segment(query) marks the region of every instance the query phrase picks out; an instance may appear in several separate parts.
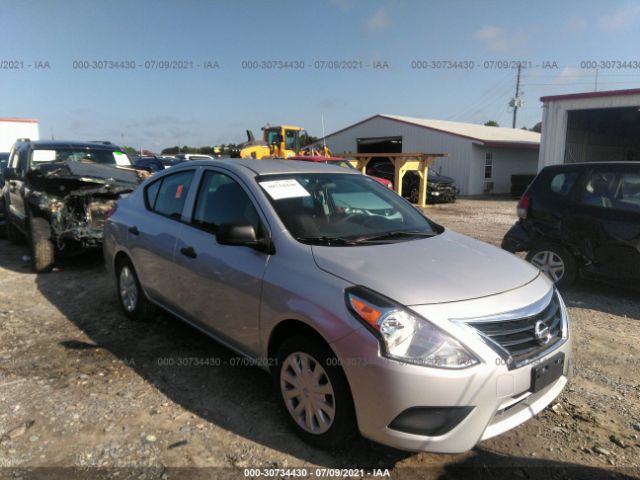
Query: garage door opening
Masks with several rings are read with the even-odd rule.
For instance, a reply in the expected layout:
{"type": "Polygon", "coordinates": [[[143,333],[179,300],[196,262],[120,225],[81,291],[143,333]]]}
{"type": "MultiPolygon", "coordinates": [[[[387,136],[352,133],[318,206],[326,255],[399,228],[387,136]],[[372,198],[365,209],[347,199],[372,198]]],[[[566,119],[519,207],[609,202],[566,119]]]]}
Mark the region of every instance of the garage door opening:
{"type": "Polygon", "coordinates": [[[568,111],[567,135],[564,162],[568,163],[602,161],[635,161],[640,160],[640,106],[634,107],[583,110],[568,111]]]}
{"type": "Polygon", "coordinates": [[[357,153],[402,153],[402,136],[397,137],[381,137],[357,138],[357,153]]]}

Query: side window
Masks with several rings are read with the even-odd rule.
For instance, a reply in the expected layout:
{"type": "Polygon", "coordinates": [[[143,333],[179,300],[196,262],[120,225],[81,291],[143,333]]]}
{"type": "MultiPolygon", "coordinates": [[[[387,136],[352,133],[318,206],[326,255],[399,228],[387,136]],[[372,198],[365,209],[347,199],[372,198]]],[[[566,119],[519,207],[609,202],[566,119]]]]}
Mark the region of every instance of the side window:
{"type": "Polygon", "coordinates": [[[487,152],[485,155],[484,177],[486,179],[491,179],[492,177],[493,157],[491,152],[487,152]]]}
{"type": "Polygon", "coordinates": [[[559,173],[555,175],[551,178],[550,187],[551,192],[556,194],[565,196],[569,194],[578,177],[578,172],[566,172],[564,173],[559,173]]]}
{"type": "Polygon", "coordinates": [[[189,171],[181,172],[163,177],[159,182],[158,188],[153,184],[147,188],[147,202],[153,194],[153,190],[157,188],[154,204],[148,203],[150,209],[158,213],[173,218],[180,219],[186,198],[194,175],[194,170],[189,171]]]}
{"type": "Polygon", "coordinates": [[[159,189],[162,182],[162,179],[154,182],[146,187],[145,194],[145,199],[147,207],[152,210],[154,209],[159,189]]]}
{"type": "Polygon", "coordinates": [[[615,208],[622,210],[640,212],[640,173],[633,173],[629,172],[621,175],[618,191],[615,202],[615,208]]]}
{"type": "Polygon", "coordinates": [[[285,147],[286,149],[290,149],[292,150],[296,148],[296,134],[297,132],[290,130],[286,130],[285,133],[285,147]]]}
{"type": "Polygon", "coordinates": [[[232,224],[238,225],[247,224],[252,225],[259,237],[260,233],[260,218],[251,200],[243,189],[237,182],[227,175],[212,171],[206,171],[203,177],[196,201],[192,218],[192,225],[215,234],[219,225],[232,224]]]}
{"type": "Polygon", "coordinates": [[[10,155],[9,164],[8,164],[10,168],[18,169],[18,163],[19,153],[18,155],[19,150],[17,149],[12,149],[10,155]]]}
{"type": "Polygon", "coordinates": [[[603,171],[593,171],[588,177],[586,182],[582,188],[581,195],[581,203],[587,205],[603,208],[613,208],[616,177],[616,173],[603,171]]]}

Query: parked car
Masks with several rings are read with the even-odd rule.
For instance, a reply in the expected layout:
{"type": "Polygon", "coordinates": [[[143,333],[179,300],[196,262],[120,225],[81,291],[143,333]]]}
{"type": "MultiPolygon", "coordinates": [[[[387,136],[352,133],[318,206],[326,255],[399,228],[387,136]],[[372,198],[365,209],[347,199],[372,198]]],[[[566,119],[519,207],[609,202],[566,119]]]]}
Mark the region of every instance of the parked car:
{"type": "Polygon", "coordinates": [[[146,171],[150,173],[154,173],[159,171],[164,170],[165,166],[164,162],[155,156],[139,156],[133,160],[133,164],[136,169],[141,169],[146,171]]]}
{"type": "Polygon", "coordinates": [[[4,215],[6,219],[6,234],[11,242],[20,242],[24,235],[30,242],[34,272],[45,272],[53,268],[55,255],[70,255],[86,249],[101,246],[104,221],[109,211],[120,197],[132,191],[145,175],[134,170],[127,155],[117,146],[104,143],[18,140],[11,150],[8,166],[4,171],[6,183],[2,190],[4,215]]]}
{"type": "Polygon", "coordinates": [[[199,154],[187,154],[179,153],[174,156],[175,158],[181,162],[183,161],[194,160],[211,160],[215,158],[209,155],[199,154]]]}
{"type": "MultiPolygon", "coordinates": [[[[289,160],[310,161],[311,162],[328,164],[356,170],[354,166],[346,159],[342,157],[309,156],[303,155],[290,157],[287,159],[289,160]]],[[[385,178],[369,175],[369,176],[383,185],[391,190],[393,187],[393,183],[385,178]]]]}
{"type": "Polygon", "coordinates": [[[9,154],[8,152],[0,152],[0,187],[1,189],[4,185],[4,178],[2,174],[3,171],[6,167],[8,162],[9,154]]]}
{"type": "MultiPolygon", "coordinates": [[[[455,180],[450,177],[441,175],[432,169],[428,169],[427,192],[427,203],[450,202],[455,202],[458,191],[455,185],[455,180]]],[[[387,158],[374,158],[369,163],[367,167],[367,175],[376,175],[395,183],[395,170],[393,165],[387,158]]],[[[403,193],[411,202],[417,203],[419,199],[419,185],[420,179],[419,174],[415,171],[407,171],[403,178],[403,185],[402,189],[403,193]]]]}
{"type": "Polygon", "coordinates": [[[517,207],[518,220],[503,238],[502,247],[511,252],[525,251],[529,261],[546,273],[560,287],[569,286],[578,274],[604,279],[629,286],[637,286],[640,279],[640,162],[603,162],[599,163],[569,164],[550,166],[542,169],[520,200],[517,207]]]}
{"type": "MultiPolygon", "coordinates": [[[[5,184],[4,178],[2,173],[6,167],[8,162],[9,154],[8,152],[0,152],[0,192],[5,184]]],[[[0,229],[2,229],[1,234],[4,230],[5,226],[4,205],[2,195],[0,195],[0,229]]]]}
{"type": "Polygon", "coordinates": [[[556,398],[567,383],[572,343],[565,305],[549,279],[530,264],[495,247],[450,231],[431,221],[389,189],[352,169],[284,160],[229,160],[187,162],[156,174],[119,203],[105,225],[104,255],[124,313],[134,321],[152,318],[157,306],[167,310],[271,372],[283,413],[301,438],[316,446],[333,448],[348,445],[357,429],[369,439],[398,448],[417,451],[462,452],[529,419],[556,398]]]}

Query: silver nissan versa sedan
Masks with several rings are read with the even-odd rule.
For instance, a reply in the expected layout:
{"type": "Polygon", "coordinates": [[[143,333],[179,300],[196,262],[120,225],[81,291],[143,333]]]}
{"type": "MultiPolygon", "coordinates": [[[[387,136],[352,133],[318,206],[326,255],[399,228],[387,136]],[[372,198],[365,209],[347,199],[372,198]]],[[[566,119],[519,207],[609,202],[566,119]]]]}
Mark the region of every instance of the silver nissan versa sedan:
{"type": "Polygon", "coordinates": [[[283,411],[298,435],[319,448],[345,445],[356,431],[376,442],[411,451],[460,452],[529,420],[557,397],[567,382],[572,351],[566,307],[551,281],[531,265],[509,253],[444,228],[429,220],[408,202],[359,172],[329,165],[285,160],[239,160],[192,161],[158,173],[117,204],[106,224],[104,238],[105,261],[117,284],[117,292],[125,314],[133,319],[149,319],[160,306],[271,372],[283,411]]]}

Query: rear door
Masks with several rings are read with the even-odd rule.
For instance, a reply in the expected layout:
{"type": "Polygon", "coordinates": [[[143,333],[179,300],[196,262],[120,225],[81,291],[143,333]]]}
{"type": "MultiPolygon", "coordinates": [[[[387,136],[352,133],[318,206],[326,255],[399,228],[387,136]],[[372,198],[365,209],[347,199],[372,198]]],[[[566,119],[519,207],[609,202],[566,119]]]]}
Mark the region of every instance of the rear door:
{"type": "Polygon", "coordinates": [[[177,268],[176,302],[185,316],[238,348],[251,354],[259,353],[259,311],[262,280],[269,258],[268,254],[246,246],[221,245],[216,240],[216,232],[222,224],[251,224],[259,236],[266,235],[266,223],[251,195],[247,193],[238,179],[228,172],[215,169],[207,169],[203,173],[189,224],[184,224],[181,229],[176,249],[175,261],[177,268]]]}
{"type": "Polygon", "coordinates": [[[552,240],[569,246],[573,241],[569,232],[566,228],[566,223],[573,215],[575,208],[577,185],[582,173],[579,169],[575,168],[545,169],[536,179],[525,195],[529,197],[530,203],[530,218],[524,223],[527,230],[533,238],[540,238],[544,240],[552,240]]]}
{"type": "Polygon", "coordinates": [[[591,169],[580,185],[579,198],[573,228],[575,236],[581,239],[581,251],[586,259],[585,269],[590,272],[616,280],[636,280],[640,278],[640,166],[610,165],[612,166],[597,166],[591,169]]]}
{"type": "Polygon", "coordinates": [[[135,268],[148,295],[155,301],[171,309],[175,308],[175,291],[177,287],[175,280],[173,263],[178,234],[180,230],[183,211],[188,198],[195,173],[195,169],[177,171],[173,174],[164,176],[146,186],[144,190],[145,204],[144,208],[133,209],[129,218],[128,233],[129,245],[135,268]]]}

